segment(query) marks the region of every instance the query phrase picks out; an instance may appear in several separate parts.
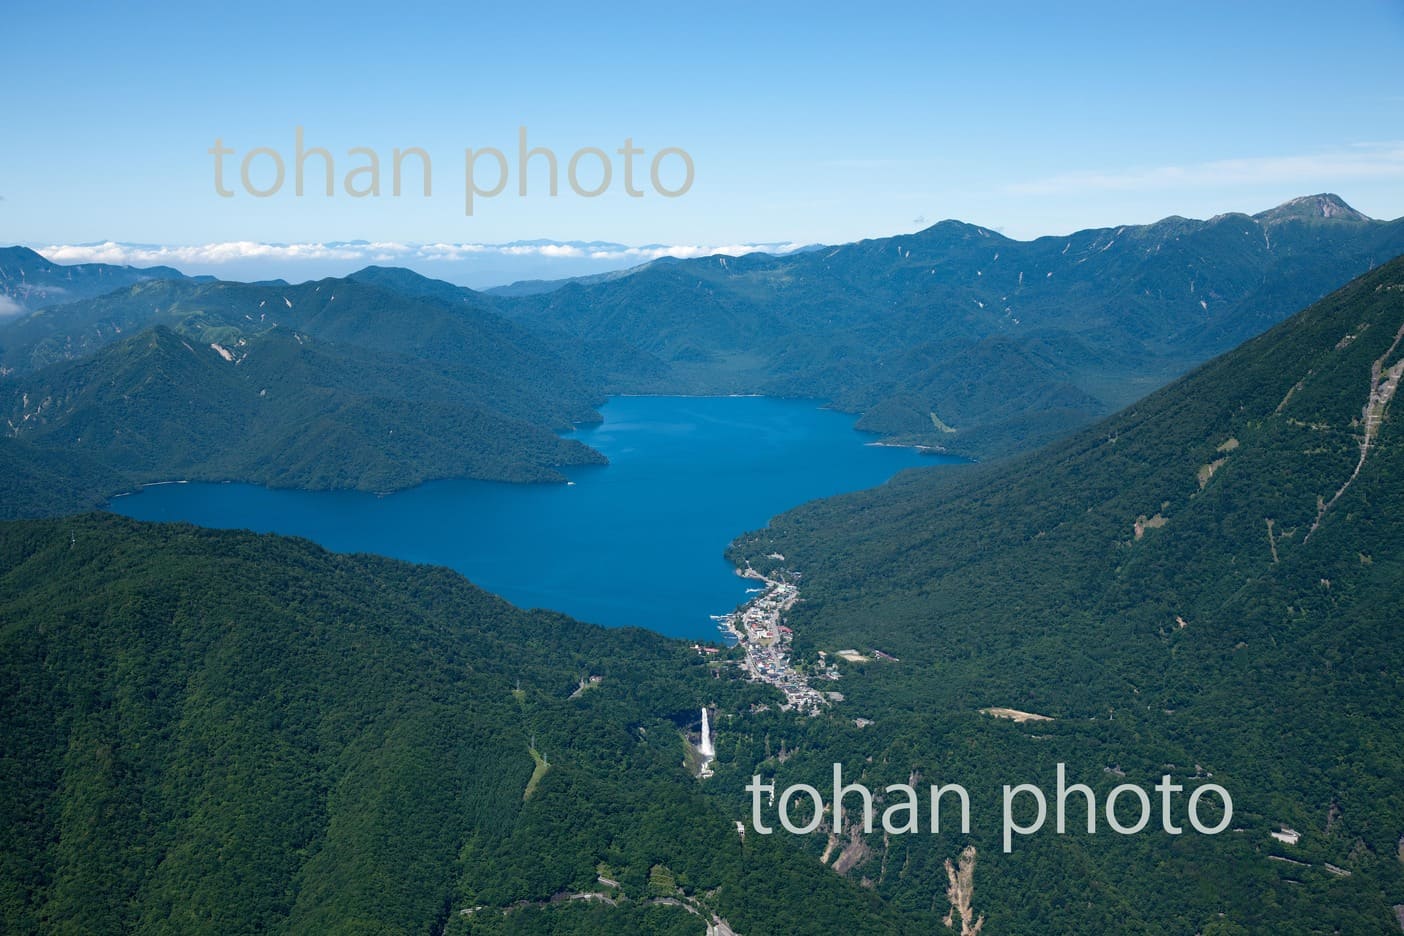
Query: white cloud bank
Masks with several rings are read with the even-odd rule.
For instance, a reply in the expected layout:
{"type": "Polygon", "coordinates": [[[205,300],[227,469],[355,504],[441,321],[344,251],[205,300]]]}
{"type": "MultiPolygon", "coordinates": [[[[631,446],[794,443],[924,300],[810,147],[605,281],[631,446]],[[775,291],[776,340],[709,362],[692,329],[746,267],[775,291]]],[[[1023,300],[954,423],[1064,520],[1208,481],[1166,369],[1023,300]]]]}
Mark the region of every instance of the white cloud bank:
{"type": "Polygon", "coordinates": [[[791,243],[765,244],[624,246],[619,244],[536,242],[500,244],[447,243],[411,244],[392,242],[312,242],[289,244],[272,244],[249,241],[237,241],[185,246],[127,244],[110,241],[98,244],[39,246],[34,249],[53,262],[65,264],[96,262],[121,265],[144,266],[164,265],[195,269],[252,261],[334,261],[370,264],[413,264],[417,262],[457,262],[498,257],[582,260],[634,264],[666,257],[685,259],[715,255],[739,256],[757,251],[775,254],[789,253],[806,245],[791,243]]]}

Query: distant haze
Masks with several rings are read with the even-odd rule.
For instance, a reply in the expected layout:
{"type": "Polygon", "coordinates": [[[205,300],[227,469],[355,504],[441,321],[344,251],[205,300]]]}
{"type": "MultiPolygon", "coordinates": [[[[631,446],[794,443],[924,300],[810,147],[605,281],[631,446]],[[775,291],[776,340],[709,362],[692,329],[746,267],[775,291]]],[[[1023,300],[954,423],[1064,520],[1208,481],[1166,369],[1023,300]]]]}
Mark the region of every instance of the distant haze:
{"type": "Polygon", "coordinates": [[[551,280],[623,270],[663,257],[683,259],[721,254],[739,256],[755,252],[781,254],[800,249],[802,245],[790,243],[704,245],[700,244],[631,246],[608,242],[564,242],[536,240],[503,244],[413,244],[358,241],[281,244],[232,242],[185,246],[119,243],[29,245],[49,260],[59,264],[104,263],[145,267],[162,265],[175,267],[189,275],[210,274],[224,280],[251,281],[282,279],[294,282],[344,276],[368,265],[407,266],[424,275],[479,290],[526,280],[551,280]]]}

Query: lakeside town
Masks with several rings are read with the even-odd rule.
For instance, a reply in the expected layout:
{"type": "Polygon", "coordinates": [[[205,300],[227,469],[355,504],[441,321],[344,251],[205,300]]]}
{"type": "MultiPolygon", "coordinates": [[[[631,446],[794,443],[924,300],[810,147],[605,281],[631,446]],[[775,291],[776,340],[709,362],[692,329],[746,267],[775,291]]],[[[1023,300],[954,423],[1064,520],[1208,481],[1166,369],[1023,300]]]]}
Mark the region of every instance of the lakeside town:
{"type": "MultiPolygon", "coordinates": [[[[767,683],[779,689],[787,699],[782,709],[815,713],[831,700],[842,700],[837,693],[823,693],[811,687],[806,676],[792,665],[790,649],[793,633],[783,620],[799,599],[798,581],[800,573],[780,569],[767,576],[748,565],[736,571],[738,575],[761,582],[757,595],[733,612],[715,616],[719,629],[735,638],[744,651],[743,665],[750,679],[767,683]]],[[[825,667],[824,677],[835,680],[839,678],[836,668],[825,667]]],[[[784,556],[776,554],[770,557],[784,562],[784,556]]]]}

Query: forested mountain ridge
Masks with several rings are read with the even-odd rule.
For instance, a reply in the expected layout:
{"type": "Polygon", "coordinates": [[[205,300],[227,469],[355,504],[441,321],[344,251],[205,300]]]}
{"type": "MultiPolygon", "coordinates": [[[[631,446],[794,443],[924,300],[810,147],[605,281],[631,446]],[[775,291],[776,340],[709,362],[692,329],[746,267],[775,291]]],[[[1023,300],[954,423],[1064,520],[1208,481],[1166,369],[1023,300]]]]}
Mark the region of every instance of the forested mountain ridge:
{"type": "MultiPolygon", "coordinates": [[[[898,441],[983,457],[1025,450],[1083,425],[1269,325],[1349,278],[1404,250],[1404,221],[1374,222],[1330,194],[1301,198],[1259,215],[1226,214],[1203,222],[1181,219],[1018,242],[976,225],[945,221],[915,234],[789,254],[658,261],[633,270],[526,296],[486,295],[399,269],[370,267],[348,276],[292,285],[278,281],[244,284],[181,278],[173,271],[128,271],[138,281],[96,297],[0,320],[0,405],[8,419],[2,457],[19,468],[6,476],[3,516],[84,509],[135,483],[191,477],[310,487],[400,488],[436,476],[559,481],[558,467],[599,458],[550,434],[598,417],[594,409],[609,393],[756,393],[819,398],[861,415],[859,426],[898,441]],[[158,326],[250,373],[291,351],[287,338],[315,343],[284,372],[242,381],[280,381],[272,404],[229,409],[243,395],[218,368],[188,372],[187,412],[148,395],[109,400],[99,389],[107,369],[133,365],[133,336],[158,326]],[[157,460],[104,462],[98,435],[77,431],[89,417],[54,403],[120,410],[157,460]],[[298,434],[327,443],[296,460],[298,434]],[[180,448],[194,438],[210,448],[193,459],[180,448]],[[47,507],[36,488],[59,492],[47,507]]],[[[38,258],[51,276],[91,280],[38,258]]]]}
{"type": "MultiPolygon", "coordinates": [[[[649,385],[657,382],[667,374],[668,366],[656,356],[639,348],[619,335],[604,334],[586,338],[555,328],[532,327],[532,334],[581,373],[595,376],[606,389],[649,385]]],[[[493,294],[480,292],[422,275],[408,269],[372,266],[352,273],[347,279],[418,299],[436,302],[449,308],[470,307],[496,311],[498,300],[493,294]]],[[[601,280],[630,275],[631,271],[600,275],[601,280]]]]}
{"type": "Polygon", "coordinates": [[[701,933],[715,913],[747,933],[825,931],[884,933],[931,923],[925,914],[901,916],[779,839],[739,838],[728,813],[705,801],[684,765],[684,732],[706,701],[740,711],[769,693],[739,681],[722,680],[686,645],[642,631],[589,626],[550,612],[520,612],[451,572],[371,557],[333,555],[305,541],[87,516],[0,524],[0,928],[13,933],[365,933],[533,931],[701,933]],[[594,894],[597,899],[559,900],[566,893],[594,894]]]}
{"type": "MultiPolygon", "coordinates": [[[[1404,448],[1397,393],[1404,370],[1404,263],[1402,258],[1375,270],[1260,336],[1092,428],[1015,460],[942,472],[910,471],[881,488],[805,505],[738,541],[733,556],[762,570],[781,565],[803,574],[800,603],[791,618],[801,658],[857,647],[870,662],[842,663],[844,708],[877,724],[820,748],[775,770],[780,783],[822,777],[837,750],[870,787],[911,772],[984,783],[1047,782],[1056,760],[1104,794],[1113,783],[1210,776],[1235,796],[1234,834],[1213,839],[1029,840],[1024,857],[996,855],[986,863],[990,923],[1007,932],[1098,930],[1174,933],[1177,918],[1222,932],[1392,932],[1392,906],[1404,903],[1404,714],[1404,634],[1396,625],[1404,616],[1404,448]],[[1013,884],[1053,875],[1062,894],[1095,888],[1103,897],[1083,909],[1041,903],[1013,884]],[[1049,719],[1015,723],[989,718],[988,710],[1016,710],[1049,719]],[[1268,836],[1284,826],[1302,835],[1290,846],[1268,836]],[[1213,866],[1220,879],[1204,890],[1199,868],[1213,866]]],[[[909,836],[899,843],[869,841],[876,862],[930,862],[954,850],[909,836]]],[[[939,887],[939,869],[878,885],[879,894],[901,901],[918,879],[939,887]]],[[[979,843],[982,855],[1000,847],[992,833],[979,843]]]]}
{"type": "MultiPolygon", "coordinates": [[[[153,279],[185,279],[180,271],[164,266],[144,268],[98,263],[74,264],[56,264],[27,247],[0,247],[0,316],[97,296],[133,284],[153,279]]],[[[206,281],[210,277],[196,277],[206,281]]]]}
{"type": "Polygon", "coordinates": [[[0,325],[0,360],[17,375],[59,362],[81,358],[124,336],[161,323],[203,343],[230,342],[280,326],[341,345],[418,357],[448,372],[464,375],[482,383],[496,405],[544,409],[544,422],[559,427],[590,414],[590,407],[571,398],[599,394],[597,382],[568,366],[533,333],[479,305],[462,302],[449,304],[348,278],[311,281],[303,284],[170,281],[148,281],[89,300],[44,309],[0,325]]]}
{"type": "Polygon", "coordinates": [[[326,344],[281,327],[225,345],[197,345],[164,326],[156,326],[77,361],[56,365],[20,380],[6,414],[18,440],[49,451],[87,456],[135,484],[166,480],[233,480],[316,489],[392,490],[437,477],[490,477],[527,481],[560,480],[556,465],[602,462],[600,455],[539,425],[502,413],[475,396],[476,388],[450,373],[434,373],[412,358],[326,344]]]}
{"type": "Polygon", "coordinates": [[[620,381],[614,388],[634,392],[761,393],[823,398],[862,417],[861,426],[893,437],[980,456],[1027,449],[1130,402],[1213,355],[1226,350],[1404,250],[1404,221],[1371,221],[1332,194],[1300,198],[1256,215],[1229,213],[1204,221],[1173,217],[1151,224],[1090,230],[1022,242],[977,225],[945,220],[920,232],[793,254],[655,261],[627,275],[524,297],[495,297],[504,315],[584,340],[619,337],[666,363],[666,372],[652,379],[620,381]]]}
{"type": "Polygon", "coordinates": [[[343,279],[300,285],[147,281],[93,300],[42,310],[0,328],[4,356],[16,371],[0,381],[0,412],[5,416],[7,459],[30,459],[30,468],[6,475],[5,515],[45,512],[34,485],[58,490],[46,512],[83,509],[136,484],[175,479],[236,480],[282,486],[392,490],[433,478],[472,477],[519,481],[562,481],[558,466],[602,462],[599,454],[556,434],[576,422],[597,420],[600,383],[521,328],[489,312],[441,305],[343,279]],[[88,460],[103,468],[46,478],[56,459],[70,458],[78,465],[88,460]]]}

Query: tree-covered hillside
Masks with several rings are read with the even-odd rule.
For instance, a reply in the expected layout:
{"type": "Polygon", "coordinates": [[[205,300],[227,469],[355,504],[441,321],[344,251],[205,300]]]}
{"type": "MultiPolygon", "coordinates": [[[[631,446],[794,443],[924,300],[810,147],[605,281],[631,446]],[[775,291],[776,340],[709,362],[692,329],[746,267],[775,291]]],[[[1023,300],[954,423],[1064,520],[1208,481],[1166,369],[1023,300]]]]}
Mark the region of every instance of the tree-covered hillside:
{"type": "Polygon", "coordinates": [[[4,476],[3,517],[84,509],[136,484],[176,479],[229,480],[308,488],[398,489],[441,476],[522,481],[562,481],[559,466],[603,461],[601,455],[556,434],[573,423],[597,419],[600,383],[520,327],[482,310],[424,301],[348,280],[328,280],[299,286],[151,281],[87,301],[41,310],[0,328],[5,358],[16,372],[0,380],[0,408],[7,421],[6,459],[24,466],[4,476]]]}
{"type": "Polygon", "coordinates": [[[1203,222],[1174,217],[1151,224],[1091,230],[1021,242],[976,225],[946,220],[920,232],[793,254],[656,261],[624,276],[522,297],[497,297],[499,310],[522,322],[584,340],[621,339],[666,363],[666,372],[654,378],[622,377],[612,385],[631,392],[761,393],[822,398],[862,416],[862,428],[979,457],[1028,449],[1135,400],[1194,365],[1253,336],[1370,269],[1404,252],[1404,221],[1374,222],[1331,195],[1302,197],[1254,216],[1231,212],[1203,222]]]}
{"type": "Polygon", "coordinates": [[[283,327],[216,347],[198,345],[161,325],[75,361],[56,365],[15,382],[9,417],[19,439],[43,450],[85,456],[101,463],[130,484],[174,479],[229,480],[309,488],[396,489],[434,477],[484,477],[517,480],[559,480],[554,466],[602,461],[602,456],[537,424],[494,411],[453,373],[435,373],[413,358],[328,345],[283,327]]]}
{"type": "Polygon", "coordinates": [[[688,647],[643,631],[598,629],[549,612],[520,612],[451,572],[364,556],[335,556],[303,541],[87,516],[0,524],[0,928],[9,933],[438,933],[649,931],[700,935],[715,915],[747,934],[813,931],[879,933],[931,923],[922,916],[903,918],[857,886],[834,876],[785,841],[739,836],[728,812],[707,801],[684,764],[684,733],[705,701],[740,711],[769,694],[738,681],[721,679],[688,647]]]}
{"type": "MultiPolygon", "coordinates": [[[[1011,463],[905,474],[882,488],[803,506],[737,543],[736,559],[802,573],[802,600],[791,617],[801,658],[824,651],[843,669],[844,712],[876,723],[826,736],[815,726],[791,743],[806,753],[772,769],[781,780],[824,775],[839,751],[852,774],[892,783],[914,772],[997,791],[1000,783],[1050,782],[1057,761],[1104,796],[1118,782],[1152,785],[1164,773],[1222,784],[1235,798],[1233,830],[1218,837],[1032,837],[1009,856],[992,854],[975,874],[994,932],[1238,932],[1392,932],[1392,905],[1404,904],[1404,633],[1404,449],[1396,392],[1404,370],[1404,259],[1374,271],[1279,326],[1091,429],[1011,463]],[[1021,722],[991,718],[990,708],[1045,717],[1021,722]],[[1294,845],[1268,834],[1285,826],[1302,834],[1294,845]],[[849,664],[834,655],[849,647],[868,660],[849,664]]],[[[873,857],[851,873],[926,863],[927,872],[885,876],[876,889],[897,904],[940,885],[939,859],[959,842],[869,840],[873,857]]],[[[975,834],[981,855],[999,851],[997,814],[975,834]]]]}

